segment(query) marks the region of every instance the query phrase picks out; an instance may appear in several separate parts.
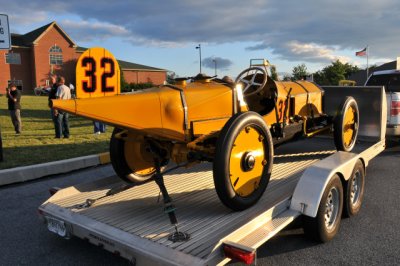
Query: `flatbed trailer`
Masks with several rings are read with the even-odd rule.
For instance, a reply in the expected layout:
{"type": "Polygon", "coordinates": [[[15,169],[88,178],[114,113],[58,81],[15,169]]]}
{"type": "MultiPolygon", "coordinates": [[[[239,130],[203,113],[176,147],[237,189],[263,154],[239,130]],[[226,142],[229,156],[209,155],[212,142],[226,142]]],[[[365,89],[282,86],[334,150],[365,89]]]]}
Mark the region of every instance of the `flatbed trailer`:
{"type": "MultiPolygon", "coordinates": [[[[369,161],[380,153],[385,147],[386,100],[383,88],[364,88],[360,87],[350,94],[358,101],[360,112],[360,125],[358,142],[351,153],[336,151],[332,138],[324,136],[290,143],[275,148],[274,162],[272,176],[266,191],[258,203],[249,209],[239,212],[234,212],[226,208],[220,201],[214,189],[211,163],[202,163],[188,169],[181,168],[165,175],[165,184],[175,205],[180,231],[190,235],[190,239],[182,242],[173,242],[168,239],[169,235],[175,231],[164,212],[158,186],[153,182],[120,191],[107,196],[107,192],[123,187],[124,183],[116,176],[109,177],[59,190],[39,207],[39,212],[50,230],[66,238],[74,236],[81,238],[121,256],[138,265],[210,265],[225,264],[231,260],[230,250],[237,251],[255,255],[256,249],[301,215],[315,218],[323,196],[331,179],[337,174],[345,186],[358,162],[362,162],[365,171],[369,161]],[[93,204],[86,205],[88,199],[94,199],[93,204]]],[[[340,94],[349,95],[343,87],[325,88],[325,93],[332,93],[332,99],[341,98],[340,94]]]]}

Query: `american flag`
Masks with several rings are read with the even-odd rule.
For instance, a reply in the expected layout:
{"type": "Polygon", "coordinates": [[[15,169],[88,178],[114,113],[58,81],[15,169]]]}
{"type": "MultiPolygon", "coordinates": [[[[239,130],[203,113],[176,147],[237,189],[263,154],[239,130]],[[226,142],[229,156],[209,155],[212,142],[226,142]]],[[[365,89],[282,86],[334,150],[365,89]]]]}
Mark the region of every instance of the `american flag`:
{"type": "Polygon", "coordinates": [[[354,54],[357,56],[366,56],[367,54],[367,48],[366,46],[363,50],[359,51],[358,51],[354,54]]]}

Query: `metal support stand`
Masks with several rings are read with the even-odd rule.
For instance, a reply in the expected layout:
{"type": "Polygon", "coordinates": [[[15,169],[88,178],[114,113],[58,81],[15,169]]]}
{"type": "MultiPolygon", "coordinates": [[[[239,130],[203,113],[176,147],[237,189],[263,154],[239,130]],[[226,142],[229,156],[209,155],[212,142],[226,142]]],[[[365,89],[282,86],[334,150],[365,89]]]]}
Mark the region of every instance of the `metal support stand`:
{"type": "Polygon", "coordinates": [[[190,235],[186,233],[178,231],[178,223],[177,218],[175,212],[175,207],[172,203],[172,200],[168,193],[168,192],[165,186],[164,181],[163,175],[161,172],[161,168],[159,160],[156,159],[155,162],[156,173],[154,174],[153,178],[156,183],[159,187],[161,193],[163,197],[164,208],[164,212],[168,214],[171,223],[174,227],[175,228],[175,232],[169,235],[168,239],[173,242],[182,242],[188,240],[190,237],[190,235]]]}

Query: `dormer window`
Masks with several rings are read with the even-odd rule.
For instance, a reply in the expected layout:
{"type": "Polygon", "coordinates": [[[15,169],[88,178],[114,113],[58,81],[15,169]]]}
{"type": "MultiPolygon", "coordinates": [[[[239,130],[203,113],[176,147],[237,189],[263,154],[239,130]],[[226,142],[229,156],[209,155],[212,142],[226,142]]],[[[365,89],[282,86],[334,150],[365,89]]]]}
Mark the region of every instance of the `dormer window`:
{"type": "Polygon", "coordinates": [[[51,47],[49,51],[50,63],[50,65],[62,65],[63,61],[62,53],[62,49],[59,46],[55,45],[51,47]]]}

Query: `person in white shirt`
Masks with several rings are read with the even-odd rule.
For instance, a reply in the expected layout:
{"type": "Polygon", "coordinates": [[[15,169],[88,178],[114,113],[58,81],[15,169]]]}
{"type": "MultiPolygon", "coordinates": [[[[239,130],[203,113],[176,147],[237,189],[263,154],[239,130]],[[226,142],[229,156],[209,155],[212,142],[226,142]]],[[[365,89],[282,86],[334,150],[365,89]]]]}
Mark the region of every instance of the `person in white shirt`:
{"type": "MultiPolygon", "coordinates": [[[[59,130],[56,131],[60,133],[60,135],[55,137],[57,138],[61,138],[61,133],[62,133],[65,139],[70,137],[69,126],[69,114],[65,112],[55,110],[55,115],[57,118],[57,126],[59,130]]],[[[67,100],[71,99],[71,91],[69,87],[65,85],[65,78],[61,76],[58,79],[58,86],[59,84],[56,94],[56,98],[58,99],[67,100]]]]}

